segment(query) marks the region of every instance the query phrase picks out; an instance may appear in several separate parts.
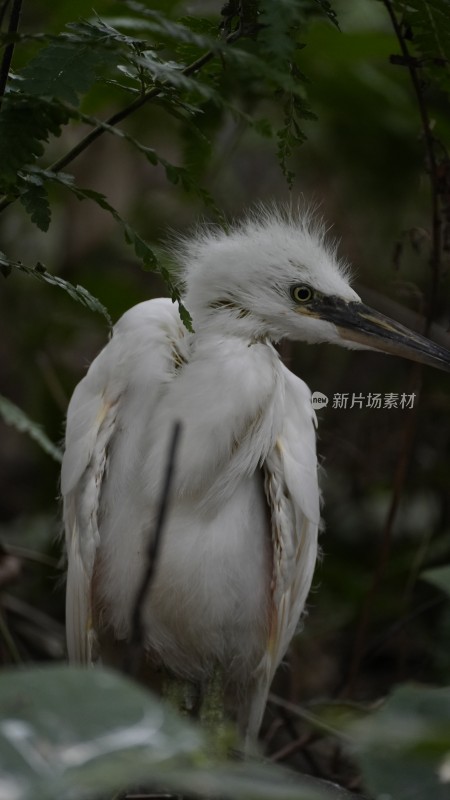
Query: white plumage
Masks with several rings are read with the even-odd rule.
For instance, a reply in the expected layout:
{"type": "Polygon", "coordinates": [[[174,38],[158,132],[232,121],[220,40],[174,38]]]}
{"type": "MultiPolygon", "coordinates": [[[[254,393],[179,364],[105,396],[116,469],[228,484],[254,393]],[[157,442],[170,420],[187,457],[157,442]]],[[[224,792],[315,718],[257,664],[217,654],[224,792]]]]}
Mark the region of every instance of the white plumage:
{"type": "MultiPolygon", "coordinates": [[[[105,629],[117,640],[125,640],[130,632],[131,611],[145,562],[145,553],[161,488],[162,470],[173,421],[181,420],[183,428],[170,511],[155,578],[145,605],[146,645],[149,660],[195,682],[205,682],[217,666],[223,669],[236,696],[246,697],[246,726],[251,737],[258,731],[272,678],[296,630],[311,585],[316,557],[320,511],[315,442],[315,417],[308,387],[284,366],[272,344],[284,336],[307,341],[340,341],[345,327],[335,320],[336,310],[364,308],[348,283],[347,270],[338,262],[334,248],[325,245],[323,229],[309,220],[264,211],[226,232],[207,228],[179,246],[177,256],[184,273],[185,303],[192,316],[194,333],[189,333],[181,323],[176,307],[166,298],[141,303],[123,315],[115,327],[113,336],[76,389],[68,410],[66,444],[62,475],[68,559],[67,606],[67,640],[70,660],[88,663],[99,659],[98,638],[105,629]]],[[[349,346],[358,346],[352,324],[349,346]]]]}

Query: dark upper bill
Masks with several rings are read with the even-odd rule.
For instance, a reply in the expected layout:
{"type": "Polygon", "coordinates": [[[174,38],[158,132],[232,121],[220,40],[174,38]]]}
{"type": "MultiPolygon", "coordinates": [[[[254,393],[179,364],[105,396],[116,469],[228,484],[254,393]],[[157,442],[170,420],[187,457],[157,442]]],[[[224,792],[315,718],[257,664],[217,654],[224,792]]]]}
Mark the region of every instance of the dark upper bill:
{"type": "Polygon", "coordinates": [[[342,339],[421,363],[442,369],[450,372],[450,350],[440,346],[424,337],[410,330],[399,323],[360,302],[346,302],[337,297],[324,297],[315,304],[313,315],[334,323],[338,329],[342,339]]]}

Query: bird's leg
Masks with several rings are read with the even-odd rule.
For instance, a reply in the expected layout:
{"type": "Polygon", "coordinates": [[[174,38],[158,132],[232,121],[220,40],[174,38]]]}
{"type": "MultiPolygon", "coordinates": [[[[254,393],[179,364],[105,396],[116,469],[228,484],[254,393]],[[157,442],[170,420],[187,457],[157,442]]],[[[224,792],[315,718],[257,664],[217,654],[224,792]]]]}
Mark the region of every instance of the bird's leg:
{"type": "Polygon", "coordinates": [[[192,716],[194,713],[199,701],[199,687],[191,681],[173,676],[175,675],[166,674],[163,681],[162,692],[162,696],[183,716],[192,716]]]}
{"type": "Polygon", "coordinates": [[[225,722],[224,703],[224,674],[222,669],[217,665],[204,685],[203,689],[203,693],[199,716],[200,721],[207,727],[216,730],[225,722]]]}
{"type": "Polygon", "coordinates": [[[236,745],[236,738],[229,724],[225,710],[225,697],[226,677],[222,667],[216,666],[204,685],[202,699],[199,712],[199,721],[209,735],[208,740],[209,754],[213,757],[222,758],[227,755],[230,748],[236,745]]]}

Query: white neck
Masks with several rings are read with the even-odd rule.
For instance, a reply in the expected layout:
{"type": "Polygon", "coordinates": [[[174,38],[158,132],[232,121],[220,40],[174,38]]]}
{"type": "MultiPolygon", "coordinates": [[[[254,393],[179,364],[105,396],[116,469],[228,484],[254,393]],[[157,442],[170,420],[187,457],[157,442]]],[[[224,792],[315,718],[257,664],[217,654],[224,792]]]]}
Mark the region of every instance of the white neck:
{"type": "Polygon", "coordinates": [[[249,343],[269,341],[269,332],[266,324],[251,313],[231,300],[224,299],[212,301],[210,305],[197,304],[188,291],[185,300],[185,304],[192,316],[193,326],[196,336],[206,337],[216,335],[222,338],[228,337],[232,339],[238,337],[249,343]]]}

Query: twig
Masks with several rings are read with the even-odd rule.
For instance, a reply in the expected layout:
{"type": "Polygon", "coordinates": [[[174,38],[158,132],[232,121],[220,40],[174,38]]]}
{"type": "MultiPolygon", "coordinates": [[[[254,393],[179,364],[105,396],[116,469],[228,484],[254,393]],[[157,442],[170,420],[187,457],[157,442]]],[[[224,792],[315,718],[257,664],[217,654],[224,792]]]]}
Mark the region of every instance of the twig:
{"type": "Polygon", "coordinates": [[[176,457],[182,426],[178,420],[173,427],[168,450],[167,460],[153,535],[149,539],[147,555],[147,564],[140,586],[136,595],[131,617],[131,633],[124,661],[123,670],[126,674],[132,675],[136,674],[140,656],[144,644],[145,628],[143,617],[144,604],[154,577],[169,505],[170,493],[174,475],[176,457]]]}
{"type": "Polygon", "coordinates": [[[427,334],[431,323],[436,301],[440,274],[442,242],[442,221],[440,213],[438,165],[435,152],[435,143],[433,137],[431,123],[418,72],[419,67],[411,56],[400,25],[390,0],[382,0],[390,17],[403,57],[408,69],[416,98],[423,132],[425,149],[428,162],[428,172],[430,181],[431,197],[432,229],[432,247],[430,261],[432,272],[432,279],[425,334],[427,334]]]}
{"type": "Polygon", "coordinates": [[[59,566],[59,559],[53,558],[43,553],[5,541],[0,538],[0,553],[3,552],[23,560],[27,560],[56,570],[59,566]]]}
{"type": "Polygon", "coordinates": [[[314,728],[325,732],[331,734],[341,740],[347,741],[348,737],[343,731],[322,719],[318,716],[302,707],[284,699],[270,692],[268,700],[280,709],[284,709],[291,714],[309,724],[314,728]]]}
{"type": "MultiPolygon", "coordinates": [[[[5,93],[6,87],[14,49],[14,42],[10,42],[6,47],[3,56],[0,68],[0,109],[1,107],[2,99],[5,93]]],[[[14,0],[8,27],[8,33],[12,34],[17,32],[19,24],[22,2],[22,0],[14,0]]]]}
{"type": "Polygon", "coordinates": [[[282,761],[301,750],[302,750],[311,742],[312,734],[309,732],[299,737],[295,740],[287,743],[274,753],[269,756],[269,761],[274,762],[278,762],[282,761]]]}

